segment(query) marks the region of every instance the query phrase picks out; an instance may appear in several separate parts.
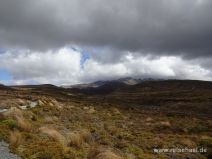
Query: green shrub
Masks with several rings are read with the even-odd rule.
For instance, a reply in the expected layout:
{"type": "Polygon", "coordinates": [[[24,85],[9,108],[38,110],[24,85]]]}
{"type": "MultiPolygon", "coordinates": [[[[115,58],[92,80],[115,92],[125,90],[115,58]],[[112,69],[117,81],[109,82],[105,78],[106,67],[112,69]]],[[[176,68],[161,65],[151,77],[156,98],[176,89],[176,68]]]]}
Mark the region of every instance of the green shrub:
{"type": "Polygon", "coordinates": [[[1,121],[1,123],[6,125],[11,129],[17,128],[17,122],[16,121],[11,119],[9,119],[1,121]]]}

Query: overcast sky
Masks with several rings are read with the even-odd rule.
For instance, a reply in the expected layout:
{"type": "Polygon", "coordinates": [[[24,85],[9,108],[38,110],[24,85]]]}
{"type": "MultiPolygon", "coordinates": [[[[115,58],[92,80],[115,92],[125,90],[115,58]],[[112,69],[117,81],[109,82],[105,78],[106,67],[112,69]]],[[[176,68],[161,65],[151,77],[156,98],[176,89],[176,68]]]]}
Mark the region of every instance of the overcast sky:
{"type": "Polygon", "coordinates": [[[115,79],[123,77],[150,78],[166,78],[189,79],[212,80],[212,1],[210,0],[109,0],[0,0],[0,82],[6,84],[31,84],[50,83],[58,85],[90,82],[98,80],[104,80],[115,79]]]}

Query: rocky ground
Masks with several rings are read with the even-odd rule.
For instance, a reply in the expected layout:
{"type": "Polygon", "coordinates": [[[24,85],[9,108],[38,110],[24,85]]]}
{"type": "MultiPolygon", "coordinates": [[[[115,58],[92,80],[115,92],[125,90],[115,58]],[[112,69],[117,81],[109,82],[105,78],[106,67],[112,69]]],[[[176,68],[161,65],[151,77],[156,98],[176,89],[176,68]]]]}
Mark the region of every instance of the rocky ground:
{"type": "Polygon", "coordinates": [[[22,159],[20,157],[15,154],[11,153],[8,147],[9,145],[6,143],[2,141],[0,143],[0,159],[22,159]]]}

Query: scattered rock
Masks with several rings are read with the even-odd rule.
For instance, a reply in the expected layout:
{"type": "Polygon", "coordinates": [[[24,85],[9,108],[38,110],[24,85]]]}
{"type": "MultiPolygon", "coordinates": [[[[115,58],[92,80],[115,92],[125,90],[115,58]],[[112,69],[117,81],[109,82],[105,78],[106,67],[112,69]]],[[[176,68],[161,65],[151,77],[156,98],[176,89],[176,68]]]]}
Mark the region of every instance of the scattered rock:
{"type": "Polygon", "coordinates": [[[68,106],[71,108],[75,108],[75,106],[73,105],[68,106]]]}
{"type": "Polygon", "coordinates": [[[36,101],[34,102],[32,102],[28,105],[32,108],[33,108],[37,106],[38,104],[38,102],[36,101]]]}
{"type": "Polygon", "coordinates": [[[44,104],[45,103],[41,100],[39,100],[37,101],[39,106],[43,106],[44,104]]]}
{"type": "Polygon", "coordinates": [[[9,110],[7,109],[0,109],[0,113],[4,113],[5,112],[9,110]]]}
{"type": "Polygon", "coordinates": [[[53,107],[55,105],[51,102],[49,102],[48,105],[53,107]]]}
{"type": "Polygon", "coordinates": [[[112,112],[116,115],[120,115],[122,113],[118,110],[120,109],[114,108],[113,107],[112,112]]]}
{"type": "Polygon", "coordinates": [[[90,107],[88,111],[87,112],[87,113],[92,114],[96,112],[97,111],[93,108],[95,107],[90,107]]]}
{"type": "Polygon", "coordinates": [[[170,122],[168,121],[161,121],[160,124],[166,126],[171,126],[170,122]]]}
{"type": "Polygon", "coordinates": [[[25,110],[36,107],[37,105],[38,107],[38,102],[37,101],[35,102],[31,102],[27,105],[19,106],[20,109],[25,110]]]}
{"type": "Polygon", "coordinates": [[[146,117],[146,122],[150,122],[154,120],[150,117],[148,117],[147,119],[146,117]]]}
{"type": "Polygon", "coordinates": [[[20,99],[18,99],[17,103],[20,105],[25,105],[26,103],[24,100],[20,99]]]}
{"type": "Polygon", "coordinates": [[[20,109],[25,110],[27,109],[27,105],[23,105],[25,106],[19,106],[20,109]]]}
{"type": "Polygon", "coordinates": [[[86,107],[83,107],[84,110],[89,110],[91,108],[84,106],[86,107]]]}

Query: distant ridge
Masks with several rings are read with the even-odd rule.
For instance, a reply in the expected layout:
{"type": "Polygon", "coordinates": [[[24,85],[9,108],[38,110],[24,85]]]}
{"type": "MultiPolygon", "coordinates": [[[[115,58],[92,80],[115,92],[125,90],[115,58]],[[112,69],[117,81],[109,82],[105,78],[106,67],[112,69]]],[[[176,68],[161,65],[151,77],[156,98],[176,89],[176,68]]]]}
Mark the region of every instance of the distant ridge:
{"type": "Polygon", "coordinates": [[[86,94],[107,94],[112,92],[118,89],[126,88],[135,86],[144,82],[149,81],[158,81],[158,79],[153,79],[149,78],[145,79],[138,79],[130,77],[124,77],[126,78],[122,78],[114,80],[98,81],[92,83],[84,84],[80,84],[68,86],[62,86],[62,88],[71,89],[76,91],[79,92],[86,94]]]}
{"type": "Polygon", "coordinates": [[[114,85],[118,84],[118,85],[122,84],[129,85],[135,85],[141,83],[145,81],[154,81],[155,79],[148,78],[146,79],[140,79],[129,77],[124,77],[126,78],[122,78],[115,80],[105,80],[105,81],[103,80],[90,83],[84,84],[79,84],[73,85],[61,86],[64,88],[75,88],[80,89],[95,88],[100,87],[104,85],[114,85]]]}
{"type": "Polygon", "coordinates": [[[114,92],[119,93],[123,92],[127,93],[132,92],[136,93],[141,92],[161,91],[180,90],[178,91],[187,90],[191,91],[194,90],[199,90],[203,89],[205,90],[212,89],[212,82],[208,81],[188,80],[174,80],[176,79],[167,80],[161,79],[163,80],[146,79],[140,80],[142,79],[123,78],[125,79],[121,79],[110,81],[101,81],[96,82],[100,85],[96,86],[98,85],[95,82],[90,84],[87,84],[86,87],[81,87],[81,85],[77,85],[68,89],[73,89],[77,91],[78,92],[84,93],[89,95],[93,95],[108,94],[114,92]],[[95,85],[95,87],[92,86],[95,85]]]}
{"type": "Polygon", "coordinates": [[[18,87],[25,88],[54,88],[58,87],[52,84],[42,84],[38,85],[15,85],[10,87],[15,87],[13,88],[17,87],[18,89],[18,87]]]}
{"type": "Polygon", "coordinates": [[[13,89],[0,83],[0,90],[13,90],[13,89]]]}

